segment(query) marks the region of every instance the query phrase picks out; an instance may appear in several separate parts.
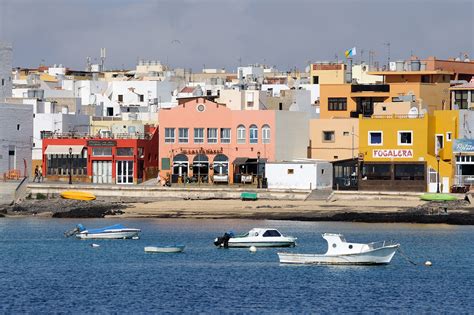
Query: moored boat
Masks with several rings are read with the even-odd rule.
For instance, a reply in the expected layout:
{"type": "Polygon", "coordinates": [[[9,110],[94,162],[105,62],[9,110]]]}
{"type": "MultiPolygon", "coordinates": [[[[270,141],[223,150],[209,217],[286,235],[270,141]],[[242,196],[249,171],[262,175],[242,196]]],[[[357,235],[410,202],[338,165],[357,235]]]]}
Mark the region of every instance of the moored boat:
{"type": "Polygon", "coordinates": [[[78,191],[65,191],[60,194],[60,195],[63,199],[67,199],[80,200],[88,201],[95,200],[96,198],[96,196],[94,194],[86,192],[78,191]]]}
{"type": "Polygon", "coordinates": [[[241,235],[236,236],[231,232],[227,232],[221,237],[216,238],[214,242],[216,246],[225,248],[232,247],[249,247],[253,246],[258,247],[292,247],[296,245],[296,237],[282,235],[279,231],[275,229],[259,228],[252,228],[248,233],[241,235]]]}
{"type": "Polygon", "coordinates": [[[136,239],[141,231],[140,229],[132,228],[127,228],[121,224],[118,224],[102,228],[92,229],[86,229],[82,224],[78,224],[75,229],[72,230],[65,233],[66,236],[70,236],[74,235],[80,239],[129,239],[133,238],[136,239]]]}
{"type": "Polygon", "coordinates": [[[376,242],[364,244],[347,242],[342,234],[325,233],[321,236],[328,242],[328,251],[324,254],[307,254],[285,253],[278,253],[280,263],[291,264],[313,264],[336,265],[364,265],[389,264],[400,245],[393,242],[376,242]]]}
{"type": "Polygon", "coordinates": [[[144,251],[148,253],[176,253],[183,252],[185,248],[185,245],[169,245],[167,246],[148,246],[144,247],[144,251]]]}

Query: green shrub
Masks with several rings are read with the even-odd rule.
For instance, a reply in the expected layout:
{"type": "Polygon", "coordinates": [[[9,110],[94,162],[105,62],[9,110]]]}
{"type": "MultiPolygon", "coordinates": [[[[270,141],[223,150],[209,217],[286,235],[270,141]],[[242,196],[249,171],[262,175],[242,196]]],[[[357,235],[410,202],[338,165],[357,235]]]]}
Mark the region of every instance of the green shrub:
{"type": "Polygon", "coordinates": [[[42,200],[47,199],[47,196],[41,193],[37,193],[36,195],[36,199],[42,200]]]}

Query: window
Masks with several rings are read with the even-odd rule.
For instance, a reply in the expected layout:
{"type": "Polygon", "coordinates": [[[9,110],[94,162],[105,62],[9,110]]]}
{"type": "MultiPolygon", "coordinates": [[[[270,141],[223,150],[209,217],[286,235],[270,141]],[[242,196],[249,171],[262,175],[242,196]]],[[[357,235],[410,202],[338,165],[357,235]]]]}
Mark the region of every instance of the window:
{"type": "Polygon", "coordinates": [[[294,169],[288,169],[287,172],[287,174],[291,175],[294,174],[294,169]]]}
{"type": "Polygon", "coordinates": [[[249,141],[251,144],[255,144],[258,143],[258,129],[256,125],[251,125],[249,129],[249,141]]]}
{"type": "Polygon", "coordinates": [[[165,143],[174,143],[175,139],[175,128],[165,128],[165,143]]]}
{"type": "Polygon", "coordinates": [[[97,147],[92,149],[92,155],[95,156],[112,156],[112,148],[110,147],[97,147]]]}
{"type": "Polygon", "coordinates": [[[1,84],[3,87],[5,85],[5,81],[2,77],[1,84]]]}
{"type": "Polygon", "coordinates": [[[133,156],[133,148],[117,148],[116,151],[116,155],[119,156],[133,156]]]}
{"type": "Polygon", "coordinates": [[[369,145],[382,145],[383,143],[383,135],[381,131],[369,131],[369,145]]]}
{"type": "Polygon", "coordinates": [[[69,168],[71,168],[71,175],[87,175],[87,158],[85,158],[80,155],[72,155],[72,160],[70,160],[69,154],[61,154],[57,155],[47,155],[46,166],[47,169],[46,172],[47,175],[69,175],[69,168]]]}
{"type": "Polygon", "coordinates": [[[207,135],[208,143],[217,143],[218,141],[218,129],[216,128],[208,128],[207,131],[207,135]]]}
{"type": "Polygon", "coordinates": [[[455,103],[458,107],[458,109],[468,109],[468,91],[455,91],[455,103]]]}
{"type": "Polygon", "coordinates": [[[424,173],[425,175],[425,168],[423,164],[396,164],[394,165],[395,169],[395,180],[424,180],[425,178],[424,173]]]}
{"type": "Polygon", "coordinates": [[[331,111],[346,111],[347,109],[347,98],[328,98],[328,110],[331,111]]]}
{"type": "Polygon", "coordinates": [[[19,132],[20,128],[20,124],[17,124],[17,129],[19,132]]]}
{"type": "Polygon", "coordinates": [[[266,237],[279,237],[282,235],[276,230],[268,230],[261,236],[266,237]]]}
{"type": "Polygon", "coordinates": [[[178,142],[181,143],[188,143],[189,129],[187,128],[179,128],[178,142]]]}
{"type": "Polygon", "coordinates": [[[221,143],[230,143],[231,133],[231,129],[229,128],[221,128],[220,133],[221,139],[221,143]]]}
{"type": "Polygon", "coordinates": [[[319,76],[313,76],[312,79],[313,82],[311,83],[315,84],[319,84],[319,76]]]}
{"type": "Polygon", "coordinates": [[[413,132],[411,131],[398,131],[398,145],[412,145],[413,143],[413,132]]]}
{"type": "Polygon", "coordinates": [[[368,180],[390,180],[391,178],[391,165],[389,164],[365,164],[363,168],[363,172],[362,177],[367,179],[368,180]]]}
{"type": "Polygon", "coordinates": [[[335,132],[333,131],[323,131],[323,142],[334,142],[335,140],[335,132]]]}
{"type": "Polygon", "coordinates": [[[204,128],[194,128],[194,143],[204,143],[204,128]]]}
{"type": "Polygon", "coordinates": [[[430,83],[430,76],[428,75],[422,75],[421,78],[421,82],[424,83],[430,83]]]}
{"type": "Polygon", "coordinates": [[[449,143],[452,139],[452,133],[450,132],[446,132],[446,141],[449,141],[449,143]]]}
{"type": "Polygon", "coordinates": [[[144,102],[144,95],[138,95],[139,99],[139,102],[144,102]]]}
{"type": "Polygon", "coordinates": [[[443,149],[444,145],[444,136],[439,134],[438,133],[435,137],[435,153],[438,154],[440,149],[443,149]]]}
{"type": "Polygon", "coordinates": [[[265,145],[266,144],[270,143],[270,137],[271,135],[270,130],[270,126],[268,125],[263,125],[262,130],[262,141],[265,145]]]}
{"type": "Polygon", "coordinates": [[[343,136],[349,136],[350,133],[346,131],[344,131],[343,134],[343,136]]]}
{"type": "Polygon", "coordinates": [[[123,102],[123,95],[119,94],[118,97],[118,102],[123,102]]]}
{"type": "Polygon", "coordinates": [[[241,125],[240,124],[237,128],[237,143],[240,144],[245,144],[246,142],[246,133],[245,126],[241,125]]]}
{"type": "Polygon", "coordinates": [[[246,99],[247,107],[253,107],[254,103],[254,93],[250,92],[251,93],[246,93],[246,99]]]}

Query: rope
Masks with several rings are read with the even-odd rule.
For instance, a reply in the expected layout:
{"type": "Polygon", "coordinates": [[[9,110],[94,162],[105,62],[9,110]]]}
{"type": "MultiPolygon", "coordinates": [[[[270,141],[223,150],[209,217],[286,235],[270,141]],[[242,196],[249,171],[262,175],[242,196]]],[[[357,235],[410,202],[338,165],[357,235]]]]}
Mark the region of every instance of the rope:
{"type": "Polygon", "coordinates": [[[399,251],[402,256],[410,263],[414,265],[419,265],[416,263],[412,260],[402,251],[401,247],[399,247],[399,251]]]}

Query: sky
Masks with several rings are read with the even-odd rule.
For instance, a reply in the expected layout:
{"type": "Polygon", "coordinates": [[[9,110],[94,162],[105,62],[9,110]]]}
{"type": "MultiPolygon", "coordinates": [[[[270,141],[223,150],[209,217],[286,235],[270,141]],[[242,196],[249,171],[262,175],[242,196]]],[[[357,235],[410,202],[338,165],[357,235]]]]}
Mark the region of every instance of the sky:
{"type": "Polygon", "coordinates": [[[400,0],[307,0],[66,0],[0,0],[0,40],[11,42],[14,49],[14,67],[36,67],[40,64],[62,64],[74,69],[84,70],[88,55],[93,59],[100,57],[100,48],[105,47],[107,51],[106,68],[111,69],[133,68],[139,59],[159,60],[173,67],[191,68],[195,71],[204,68],[225,68],[232,72],[239,64],[263,63],[285,71],[296,67],[301,70],[310,62],[342,60],[346,49],[357,47],[355,61],[368,60],[369,51],[375,51],[375,60],[387,64],[389,46],[391,60],[406,59],[412,54],[422,58],[433,56],[443,59],[466,53],[474,60],[474,0],[400,0]]]}

